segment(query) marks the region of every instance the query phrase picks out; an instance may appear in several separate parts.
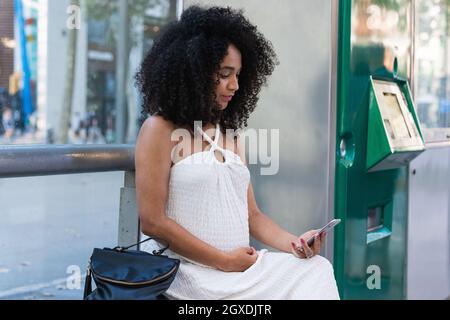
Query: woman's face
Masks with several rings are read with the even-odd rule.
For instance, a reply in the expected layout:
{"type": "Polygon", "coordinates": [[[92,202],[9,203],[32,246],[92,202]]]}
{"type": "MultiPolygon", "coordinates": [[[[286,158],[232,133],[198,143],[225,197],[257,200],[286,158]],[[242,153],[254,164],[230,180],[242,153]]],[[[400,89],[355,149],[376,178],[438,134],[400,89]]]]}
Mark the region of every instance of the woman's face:
{"type": "Polygon", "coordinates": [[[239,88],[238,82],[238,78],[242,68],[241,61],[241,54],[239,50],[231,43],[228,48],[228,53],[224,58],[220,66],[217,77],[217,85],[215,91],[216,101],[222,110],[226,108],[228,104],[232,99],[235,93],[239,88]]]}

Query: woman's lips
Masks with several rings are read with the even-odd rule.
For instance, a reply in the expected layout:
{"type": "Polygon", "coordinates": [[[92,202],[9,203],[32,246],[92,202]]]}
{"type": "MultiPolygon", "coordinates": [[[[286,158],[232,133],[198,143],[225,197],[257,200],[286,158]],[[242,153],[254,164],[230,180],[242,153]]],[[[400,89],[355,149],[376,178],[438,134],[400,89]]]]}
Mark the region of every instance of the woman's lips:
{"type": "Polygon", "coordinates": [[[228,102],[232,100],[233,96],[222,96],[224,100],[228,102]]]}

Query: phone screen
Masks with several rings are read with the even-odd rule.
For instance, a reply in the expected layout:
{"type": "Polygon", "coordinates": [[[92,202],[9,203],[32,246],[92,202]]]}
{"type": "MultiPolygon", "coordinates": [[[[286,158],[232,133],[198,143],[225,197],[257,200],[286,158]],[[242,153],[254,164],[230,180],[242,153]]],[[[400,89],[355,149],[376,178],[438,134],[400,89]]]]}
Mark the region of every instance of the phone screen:
{"type": "MultiPolygon", "coordinates": [[[[333,219],[323,227],[320,229],[319,229],[317,233],[320,235],[321,234],[324,232],[327,232],[333,228],[342,221],[340,220],[342,219],[333,219]]],[[[310,247],[314,242],[314,236],[309,239],[308,239],[307,243],[310,247]]]]}

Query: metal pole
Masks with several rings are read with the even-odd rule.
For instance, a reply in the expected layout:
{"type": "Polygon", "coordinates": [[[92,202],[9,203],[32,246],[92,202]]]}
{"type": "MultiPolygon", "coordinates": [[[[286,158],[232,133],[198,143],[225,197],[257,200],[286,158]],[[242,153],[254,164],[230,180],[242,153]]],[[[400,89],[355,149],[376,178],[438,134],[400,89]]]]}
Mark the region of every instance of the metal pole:
{"type": "Polygon", "coordinates": [[[134,145],[60,145],[56,146],[40,145],[41,146],[32,145],[30,146],[0,146],[0,178],[36,176],[96,172],[115,171],[134,171],[134,145]]]}

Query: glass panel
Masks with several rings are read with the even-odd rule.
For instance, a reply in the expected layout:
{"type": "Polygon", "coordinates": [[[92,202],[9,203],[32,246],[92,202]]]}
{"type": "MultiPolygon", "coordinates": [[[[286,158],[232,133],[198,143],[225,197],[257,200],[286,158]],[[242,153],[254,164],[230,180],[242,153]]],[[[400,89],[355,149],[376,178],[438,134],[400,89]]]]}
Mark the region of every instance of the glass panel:
{"type": "Polygon", "coordinates": [[[409,69],[411,56],[411,15],[410,11],[411,5],[411,0],[353,0],[352,5],[351,56],[351,64],[352,72],[355,76],[372,74],[379,75],[387,75],[392,73],[394,68],[394,58],[398,58],[398,74],[409,79],[410,73],[409,69]]]}
{"type": "Polygon", "coordinates": [[[106,0],[55,1],[33,0],[16,1],[22,6],[15,6],[15,0],[1,0],[0,8],[0,144],[65,143],[133,143],[137,135],[140,106],[139,96],[134,86],[134,75],[146,52],[151,48],[153,41],[164,25],[176,19],[177,0],[132,0],[128,1],[106,0]],[[117,84],[121,78],[125,86],[121,89],[117,84]],[[124,128],[119,135],[116,128],[124,128]],[[69,5],[78,2],[78,6],[69,5]]]}
{"type": "MultiPolygon", "coordinates": [[[[450,74],[448,44],[450,34],[449,29],[449,2],[446,0],[418,0],[416,3],[416,29],[415,36],[416,42],[415,65],[415,99],[419,117],[423,128],[450,128],[450,88],[448,78],[450,74]]],[[[430,137],[434,139],[438,137],[430,137]]]]}

